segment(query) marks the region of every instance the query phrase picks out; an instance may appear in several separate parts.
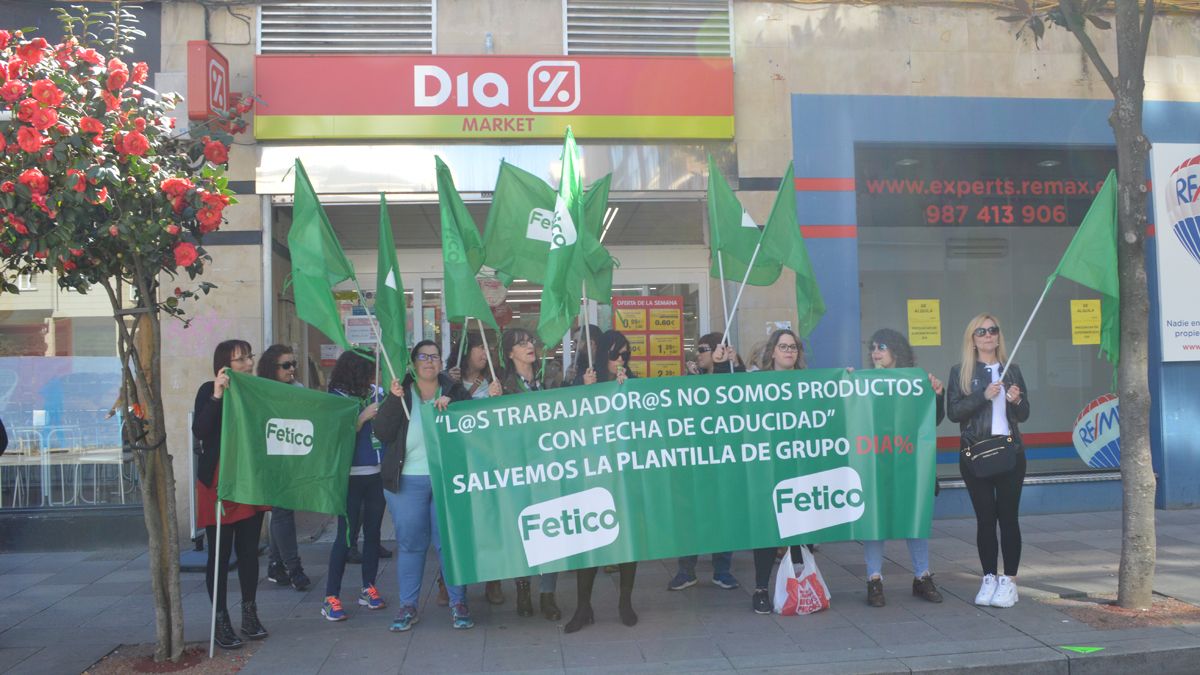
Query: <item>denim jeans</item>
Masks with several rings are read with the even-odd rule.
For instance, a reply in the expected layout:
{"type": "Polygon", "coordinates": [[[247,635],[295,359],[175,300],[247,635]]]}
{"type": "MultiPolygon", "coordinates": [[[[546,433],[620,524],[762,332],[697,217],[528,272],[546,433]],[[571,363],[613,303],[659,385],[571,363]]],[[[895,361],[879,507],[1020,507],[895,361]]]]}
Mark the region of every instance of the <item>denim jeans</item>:
{"type": "MultiPolygon", "coordinates": [[[[371,475],[349,476],[347,495],[347,513],[362,512],[363,543],[361,563],[362,587],[375,585],[378,569],[380,533],[385,506],[381,475],[377,473],[371,475]]],[[[349,550],[347,517],[339,516],[337,533],[331,547],[326,585],[326,596],[339,596],[349,550]]]]}
{"type": "MultiPolygon", "coordinates": [[[[714,577],[723,573],[729,573],[731,568],[732,552],[726,552],[724,553],[713,553],[712,557],[713,573],[714,577]]],[[[678,557],[678,573],[690,576],[695,578],[695,571],[699,556],[697,555],[678,557]]]]}
{"type": "MultiPolygon", "coordinates": [[[[383,491],[395,527],[397,542],[396,563],[399,601],[401,606],[417,607],[419,599],[426,556],[431,543],[435,548],[444,569],[435,505],[433,501],[431,480],[429,475],[401,475],[399,492],[383,491]]],[[[446,585],[451,605],[466,604],[466,586],[446,585]]]]}
{"type": "Polygon", "coordinates": [[[271,564],[277,564],[283,566],[289,573],[297,571],[301,568],[301,561],[299,557],[295,522],[295,514],[294,510],[272,507],[269,524],[269,560],[271,564]]]}
{"type": "MultiPolygon", "coordinates": [[[[929,571],[929,540],[924,538],[906,540],[912,566],[914,577],[919,577],[929,571]]],[[[881,540],[876,541],[863,541],[868,580],[877,574],[882,578],[881,573],[885,542],[881,540]]]]}

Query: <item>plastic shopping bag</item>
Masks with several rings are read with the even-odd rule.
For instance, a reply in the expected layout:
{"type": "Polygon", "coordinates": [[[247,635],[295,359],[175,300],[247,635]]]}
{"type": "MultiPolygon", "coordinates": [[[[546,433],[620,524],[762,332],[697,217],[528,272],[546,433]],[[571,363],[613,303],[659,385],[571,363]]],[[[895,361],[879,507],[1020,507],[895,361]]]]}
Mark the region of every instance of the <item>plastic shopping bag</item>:
{"type": "Polygon", "coordinates": [[[813,556],[807,546],[801,546],[802,561],[800,565],[793,564],[790,546],[781,560],[775,582],[774,595],[774,610],[781,615],[798,615],[815,613],[830,607],[830,594],[813,556]]]}

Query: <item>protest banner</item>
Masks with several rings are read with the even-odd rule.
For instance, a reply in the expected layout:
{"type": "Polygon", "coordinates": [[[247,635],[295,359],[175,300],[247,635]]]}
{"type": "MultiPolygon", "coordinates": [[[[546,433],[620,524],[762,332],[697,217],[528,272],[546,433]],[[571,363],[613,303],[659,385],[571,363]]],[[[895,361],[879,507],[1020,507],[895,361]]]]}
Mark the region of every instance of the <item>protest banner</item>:
{"type": "Polygon", "coordinates": [[[916,368],[853,372],[828,369],[630,380],[457,403],[442,414],[426,409],[426,437],[448,583],[458,584],[690,554],[838,540],[928,537],[935,477],[935,405],[926,373],[916,368]]]}

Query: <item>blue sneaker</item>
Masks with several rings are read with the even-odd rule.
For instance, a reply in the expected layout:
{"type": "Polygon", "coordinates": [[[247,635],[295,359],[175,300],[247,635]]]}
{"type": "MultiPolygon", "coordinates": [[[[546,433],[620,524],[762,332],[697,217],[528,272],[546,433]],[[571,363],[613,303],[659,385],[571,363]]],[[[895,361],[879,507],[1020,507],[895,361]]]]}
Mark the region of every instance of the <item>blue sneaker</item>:
{"type": "Polygon", "coordinates": [[[386,602],[382,599],[374,584],[362,589],[358,600],[358,604],[365,607],[369,610],[378,610],[386,607],[386,602]]]}
{"type": "Polygon", "coordinates": [[[406,606],[401,608],[389,628],[390,632],[405,632],[411,630],[414,625],[420,620],[416,613],[416,608],[411,606],[406,606]]]}
{"type": "Polygon", "coordinates": [[[680,572],[668,583],[668,591],[680,591],[697,584],[697,577],[693,574],[687,574],[680,572]]]}
{"type": "Polygon", "coordinates": [[[466,604],[460,603],[451,606],[451,614],[453,622],[452,627],[458,630],[463,630],[473,628],[475,624],[471,618],[466,604]]]}
{"type": "Polygon", "coordinates": [[[713,575],[712,583],[721,589],[730,590],[738,588],[740,585],[737,579],[730,572],[722,572],[713,575]]]}
{"type": "Polygon", "coordinates": [[[339,599],[335,596],[327,596],[324,601],[321,612],[323,617],[330,621],[342,621],[347,618],[339,599]]]}

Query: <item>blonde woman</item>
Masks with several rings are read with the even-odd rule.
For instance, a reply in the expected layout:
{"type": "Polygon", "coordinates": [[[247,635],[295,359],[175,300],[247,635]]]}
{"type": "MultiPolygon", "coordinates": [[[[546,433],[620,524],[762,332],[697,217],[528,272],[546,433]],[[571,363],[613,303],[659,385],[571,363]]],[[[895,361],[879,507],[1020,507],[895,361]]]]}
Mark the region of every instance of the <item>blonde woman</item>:
{"type": "Polygon", "coordinates": [[[1020,368],[1006,363],[1007,352],[998,319],[987,313],[973,317],[964,333],[961,363],[952,367],[946,387],[948,419],[960,424],[962,449],[994,436],[1011,436],[1017,448],[1016,465],[1011,470],[987,477],[976,477],[960,454],[960,472],[966,485],[977,519],[977,547],[984,577],[974,603],[981,606],[1012,607],[1018,600],[1016,581],[1022,546],[1018,517],[1020,497],[1026,468],[1026,460],[1018,425],[1028,419],[1031,410],[1020,368]],[[1004,574],[998,575],[998,554],[1003,551],[1004,574]],[[999,523],[1000,541],[997,546],[996,529],[999,523]]]}

